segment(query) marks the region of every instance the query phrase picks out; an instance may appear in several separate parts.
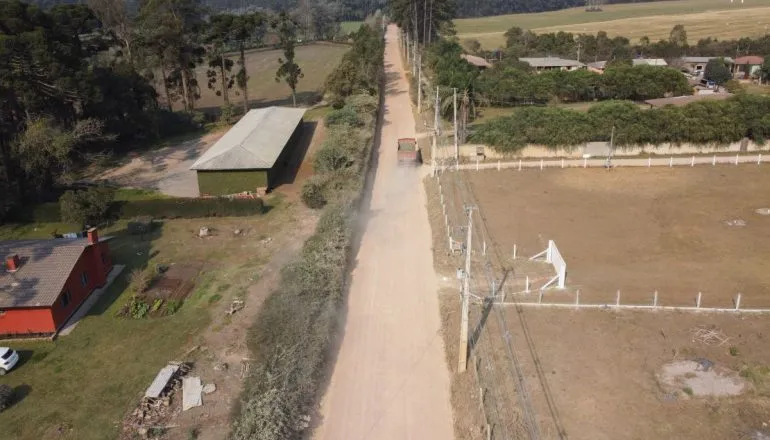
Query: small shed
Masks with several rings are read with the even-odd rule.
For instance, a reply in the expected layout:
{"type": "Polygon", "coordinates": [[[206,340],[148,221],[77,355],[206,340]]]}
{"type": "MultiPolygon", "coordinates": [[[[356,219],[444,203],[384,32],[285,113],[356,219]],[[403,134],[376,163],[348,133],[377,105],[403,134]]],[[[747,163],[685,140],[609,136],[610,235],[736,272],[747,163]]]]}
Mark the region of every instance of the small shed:
{"type": "Polygon", "coordinates": [[[239,193],[246,191],[256,192],[258,188],[274,188],[278,178],[286,167],[300,137],[305,109],[278,107],[273,106],[249,111],[217,142],[210,148],[190,167],[196,171],[200,195],[225,195],[239,193]]]}

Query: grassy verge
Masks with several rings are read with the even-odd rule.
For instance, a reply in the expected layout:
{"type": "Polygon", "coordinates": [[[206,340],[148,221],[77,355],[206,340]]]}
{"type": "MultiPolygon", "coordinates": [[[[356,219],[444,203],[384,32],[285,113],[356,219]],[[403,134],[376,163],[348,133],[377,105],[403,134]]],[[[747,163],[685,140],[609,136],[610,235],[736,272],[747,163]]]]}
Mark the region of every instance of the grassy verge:
{"type": "MultiPolygon", "coordinates": [[[[190,347],[199,344],[198,335],[209,324],[211,312],[218,302],[211,297],[247,286],[256,269],[269,259],[269,249],[260,244],[262,236],[279,234],[294,211],[288,206],[281,205],[265,216],[242,218],[213,218],[202,220],[169,220],[145,236],[128,235],[125,222],[118,222],[103,231],[103,235],[113,236],[110,246],[115,262],[128,266],[70,335],[60,337],[52,342],[10,342],[11,346],[21,352],[22,360],[18,368],[0,379],[0,383],[10,385],[20,392],[20,401],[2,413],[2,438],[38,440],[44,438],[97,440],[117,438],[121,419],[134,406],[159,369],[170,360],[177,360],[190,347]],[[171,316],[141,319],[117,318],[116,313],[129,300],[128,275],[134,268],[152,267],[156,264],[181,264],[206,262],[196,288],[177,312],[171,316]],[[196,233],[202,225],[214,230],[214,236],[204,240],[197,238],[196,233]],[[238,236],[228,233],[236,228],[244,231],[238,236]]],[[[0,226],[0,238],[47,238],[50,229],[69,230],[71,225],[42,224],[37,226],[8,225],[0,226]]]]}
{"type": "MultiPolygon", "coordinates": [[[[378,108],[376,98],[373,105],[363,105],[349,120],[350,108],[336,111],[335,119],[347,121],[336,126],[337,136],[346,136],[354,141],[341,145],[327,139],[315,158],[319,181],[305,185],[303,196],[307,187],[316,188],[324,206],[316,231],[305,244],[299,257],[282,271],[280,284],[264,304],[248,336],[248,343],[253,354],[251,371],[231,435],[232,440],[302,439],[319,395],[327,356],[342,308],[345,275],[350,257],[353,224],[369,166],[378,108]]],[[[370,72],[374,74],[370,81],[377,85],[381,79],[383,46],[380,38],[372,50],[377,63],[370,72]]],[[[372,102],[371,96],[351,96],[346,106],[372,102]]]]}

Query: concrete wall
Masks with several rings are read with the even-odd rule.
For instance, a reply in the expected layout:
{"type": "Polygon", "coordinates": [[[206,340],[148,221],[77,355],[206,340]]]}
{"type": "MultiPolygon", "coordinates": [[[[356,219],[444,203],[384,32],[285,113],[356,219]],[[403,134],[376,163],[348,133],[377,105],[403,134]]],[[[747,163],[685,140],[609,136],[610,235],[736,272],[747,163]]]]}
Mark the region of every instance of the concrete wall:
{"type": "MultiPolygon", "coordinates": [[[[668,156],[673,155],[687,155],[752,152],[770,151],[770,143],[763,146],[747,141],[720,145],[707,145],[685,144],[677,145],[671,144],[649,145],[630,147],[616,148],[614,154],[618,157],[626,157],[654,155],[668,156]]],[[[542,146],[530,145],[514,153],[500,153],[487,146],[479,145],[464,145],[460,147],[460,156],[468,158],[475,158],[477,154],[477,149],[483,149],[486,159],[491,160],[518,158],[582,158],[587,151],[594,157],[601,157],[606,155],[595,153],[602,150],[608,151],[608,143],[595,143],[589,145],[578,146],[556,150],[542,146]]]]}

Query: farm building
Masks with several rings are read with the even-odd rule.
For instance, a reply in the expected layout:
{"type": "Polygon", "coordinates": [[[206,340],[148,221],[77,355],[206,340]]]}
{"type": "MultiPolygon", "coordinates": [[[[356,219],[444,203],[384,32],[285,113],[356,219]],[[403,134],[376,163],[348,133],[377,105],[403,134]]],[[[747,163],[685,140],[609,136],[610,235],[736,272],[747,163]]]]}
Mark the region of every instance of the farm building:
{"type": "MultiPolygon", "coordinates": [[[[645,65],[663,67],[669,66],[664,59],[642,58],[637,58],[632,60],[632,66],[640,66],[645,65]]],[[[603,73],[606,68],[608,61],[598,61],[588,64],[588,69],[595,72],[599,73],[603,73]]]]}
{"type": "Polygon", "coordinates": [[[554,57],[528,58],[523,57],[525,58],[519,58],[519,60],[527,63],[538,72],[544,71],[557,70],[569,71],[587,68],[585,64],[575,60],[565,59],[554,57]]]}
{"type": "MultiPolygon", "coordinates": [[[[683,70],[694,75],[702,75],[708,62],[712,59],[721,57],[683,57],[677,60],[673,63],[683,70]]],[[[725,56],[723,59],[728,66],[732,66],[734,63],[733,59],[725,56]]]]}
{"type": "Polygon", "coordinates": [[[461,57],[470,64],[477,67],[483,70],[492,67],[492,64],[490,63],[484,58],[477,56],[466,54],[462,54],[461,57]]]}
{"type": "Polygon", "coordinates": [[[747,79],[753,76],[757,76],[764,62],[764,57],[758,56],[743,56],[735,59],[735,63],[733,67],[733,73],[736,78],[741,79],[747,79]]]}
{"type": "Polygon", "coordinates": [[[109,253],[108,237],[99,239],[97,229],[90,229],[84,238],[66,238],[8,241],[0,242],[0,252],[6,256],[0,276],[0,337],[53,335],[57,333],[94,290],[105,285],[107,277],[113,266],[109,253]]]}
{"type": "Polygon", "coordinates": [[[259,189],[275,188],[277,178],[287,165],[300,136],[305,109],[278,107],[269,107],[249,111],[217,142],[198,159],[190,168],[196,171],[200,194],[213,196],[239,193],[247,191],[255,192],[259,189]]]}

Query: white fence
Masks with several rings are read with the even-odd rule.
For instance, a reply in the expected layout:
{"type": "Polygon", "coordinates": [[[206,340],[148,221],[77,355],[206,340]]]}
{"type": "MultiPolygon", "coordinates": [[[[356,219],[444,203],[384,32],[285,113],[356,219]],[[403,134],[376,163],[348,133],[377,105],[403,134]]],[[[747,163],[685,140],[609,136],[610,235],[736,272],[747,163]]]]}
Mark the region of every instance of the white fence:
{"type": "MultiPolygon", "coordinates": [[[[563,289],[565,288],[566,276],[566,271],[567,267],[566,263],[553,240],[549,240],[547,249],[530,258],[530,260],[536,260],[545,256],[545,261],[554,267],[556,275],[542,286],[540,289],[545,289],[556,283],[558,288],[563,289]]],[[[527,291],[529,284],[527,280],[527,291]]]]}
{"type": "Polygon", "coordinates": [[[525,169],[566,168],[580,168],[597,167],[606,168],[608,165],[612,167],[664,167],[706,165],[716,166],[718,164],[723,165],[754,164],[759,165],[767,161],[767,157],[759,154],[741,155],[727,156],[721,155],[684,157],[680,156],[637,158],[613,158],[609,161],[605,158],[561,159],[551,159],[485,162],[478,160],[474,163],[468,164],[454,164],[447,168],[457,170],[465,170],[514,169],[520,170],[525,169]]]}

